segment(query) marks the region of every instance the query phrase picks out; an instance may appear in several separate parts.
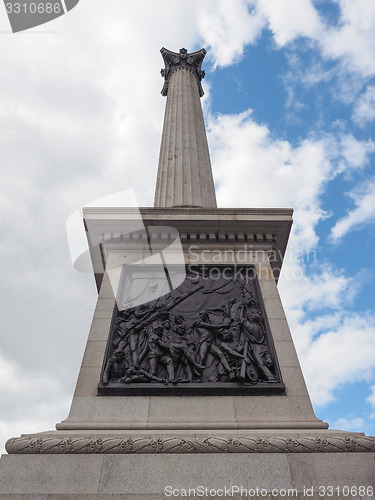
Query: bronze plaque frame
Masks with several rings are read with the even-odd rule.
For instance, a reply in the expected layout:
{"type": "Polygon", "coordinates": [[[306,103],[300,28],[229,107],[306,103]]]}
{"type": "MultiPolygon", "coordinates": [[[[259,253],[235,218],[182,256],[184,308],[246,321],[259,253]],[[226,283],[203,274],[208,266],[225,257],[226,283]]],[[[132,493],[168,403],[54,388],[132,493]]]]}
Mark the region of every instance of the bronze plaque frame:
{"type": "Polygon", "coordinates": [[[173,273],[149,266],[127,265],[123,268],[97,395],[125,396],[130,395],[213,395],[263,395],[286,394],[254,265],[214,265],[186,266],[186,277],[181,285],[173,290],[173,282],[179,281],[173,273]],[[153,292],[157,298],[150,301],[153,292]]]}

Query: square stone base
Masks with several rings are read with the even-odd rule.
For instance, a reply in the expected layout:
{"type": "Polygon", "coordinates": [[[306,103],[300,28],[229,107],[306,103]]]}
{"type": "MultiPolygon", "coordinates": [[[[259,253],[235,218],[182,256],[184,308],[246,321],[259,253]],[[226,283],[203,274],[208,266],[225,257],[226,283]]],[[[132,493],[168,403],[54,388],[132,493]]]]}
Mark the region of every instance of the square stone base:
{"type": "MultiPolygon", "coordinates": [[[[226,498],[219,489],[233,488],[227,498],[246,498],[245,491],[241,497],[241,487],[249,490],[258,488],[259,495],[254,497],[263,498],[268,495],[278,498],[304,498],[307,490],[314,493],[314,498],[359,498],[359,487],[364,485],[369,493],[375,489],[374,453],[314,454],[274,454],[269,454],[151,455],[8,455],[2,456],[0,464],[0,500],[105,499],[164,500],[168,498],[184,498],[184,490],[194,489],[198,493],[208,487],[208,493],[201,498],[226,498]],[[318,495],[325,490],[329,493],[328,486],[334,487],[333,495],[318,495]],[[345,495],[341,493],[345,486],[357,495],[345,495]],[[209,489],[218,491],[211,496],[209,489]]],[[[374,500],[372,496],[364,494],[361,498],[374,500]]]]}
{"type": "MultiPolygon", "coordinates": [[[[174,434],[130,436],[134,447],[130,451],[124,446],[114,446],[115,440],[129,440],[129,436],[116,433],[71,435],[63,432],[65,443],[75,444],[71,449],[64,448],[63,441],[53,446],[53,437],[62,433],[56,432],[18,438],[21,448],[28,438],[34,445],[24,448],[24,452],[1,456],[0,464],[0,500],[31,500],[84,499],[88,500],[107,499],[164,500],[168,498],[228,498],[232,499],[249,498],[309,498],[374,500],[375,486],[375,457],[374,438],[359,434],[336,431],[319,431],[314,435],[309,431],[284,434],[277,431],[267,431],[260,434],[253,432],[231,437],[226,433],[203,436],[197,433],[178,436],[174,434]],[[39,449],[40,453],[29,453],[32,447],[35,452],[38,438],[40,443],[44,442],[39,449]],[[179,441],[178,447],[173,441],[171,449],[170,439],[179,441]],[[189,443],[198,444],[194,452],[189,443]],[[212,446],[217,446],[219,452],[212,452],[212,446]],[[261,450],[263,445],[263,452],[254,452],[259,445],[261,450]],[[224,440],[228,446],[218,447],[224,440]],[[146,444],[139,443],[139,439],[144,439],[146,444]]],[[[13,443],[7,450],[14,450],[17,443],[13,443]]]]}

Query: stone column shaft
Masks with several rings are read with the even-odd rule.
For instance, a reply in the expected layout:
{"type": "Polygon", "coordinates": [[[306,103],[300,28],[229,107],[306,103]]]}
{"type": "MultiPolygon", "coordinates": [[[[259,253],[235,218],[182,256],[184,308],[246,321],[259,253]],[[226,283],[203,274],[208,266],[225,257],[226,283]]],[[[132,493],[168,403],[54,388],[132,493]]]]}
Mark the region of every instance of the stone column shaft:
{"type": "Polygon", "coordinates": [[[166,83],[163,90],[167,95],[167,99],[160,152],[158,172],[154,207],[197,207],[216,208],[216,200],[204,120],[200,100],[201,91],[200,81],[195,68],[188,64],[180,64],[167,69],[166,83]]]}

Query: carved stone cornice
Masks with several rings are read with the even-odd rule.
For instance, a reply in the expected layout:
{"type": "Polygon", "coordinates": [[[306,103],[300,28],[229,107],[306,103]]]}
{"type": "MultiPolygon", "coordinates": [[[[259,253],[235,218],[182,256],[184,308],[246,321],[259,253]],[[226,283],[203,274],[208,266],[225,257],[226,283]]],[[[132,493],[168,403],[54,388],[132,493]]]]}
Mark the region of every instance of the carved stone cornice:
{"type": "Polygon", "coordinates": [[[169,83],[169,80],[174,71],[183,68],[192,72],[197,79],[199,94],[201,98],[204,94],[201,82],[205,75],[205,71],[201,71],[201,65],[207,51],[203,48],[200,50],[189,54],[185,48],[180,49],[179,53],[172,52],[163,47],[160,51],[164,60],[165,66],[161,71],[161,74],[165,80],[161,93],[163,96],[167,96],[169,83]]]}
{"type": "MultiPolygon", "coordinates": [[[[269,245],[272,246],[273,259],[271,263],[277,281],[281,269],[292,223],[293,209],[255,208],[201,208],[197,209],[164,207],[146,207],[141,209],[120,207],[84,207],[83,211],[93,266],[99,290],[103,276],[103,269],[107,264],[106,260],[107,256],[106,251],[102,251],[102,246],[107,246],[114,239],[116,234],[124,234],[124,227],[127,232],[131,232],[127,229],[133,222],[137,223],[141,214],[143,226],[170,226],[178,231],[187,253],[190,244],[197,245],[201,248],[220,248],[216,245],[238,245],[242,243],[244,251],[269,250],[269,245]]],[[[134,227],[133,232],[139,228],[134,227]]]]}
{"type": "Polygon", "coordinates": [[[52,437],[43,437],[39,435],[32,435],[9,439],[6,444],[6,451],[10,454],[188,454],[221,453],[328,453],[375,452],[375,437],[362,435],[356,436],[311,436],[297,437],[279,436],[265,437],[261,435],[252,437],[218,436],[117,436],[110,435],[92,436],[52,437]]]}

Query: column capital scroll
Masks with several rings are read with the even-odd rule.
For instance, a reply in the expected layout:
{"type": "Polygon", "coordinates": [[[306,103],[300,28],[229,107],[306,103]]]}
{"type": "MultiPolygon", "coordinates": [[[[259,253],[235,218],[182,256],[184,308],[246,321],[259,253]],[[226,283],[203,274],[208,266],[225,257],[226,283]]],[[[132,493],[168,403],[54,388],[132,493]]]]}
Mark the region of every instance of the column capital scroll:
{"type": "Polygon", "coordinates": [[[206,50],[203,48],[198,51],[189,54],[186,48],[180,49],[179,53],[173,52],[163,47],[160,50],[164,61],[165,67],[161,71],[161,76],[165,79],[161,94],[167,97],[170,76],[176,69],[181,68],[187,69],[193,73],[197,80],[199,94],[201,98],[204,94],[201,82],[205,75],[205,71],[201,70],[201,65],[206,54],[206,50]]]}

